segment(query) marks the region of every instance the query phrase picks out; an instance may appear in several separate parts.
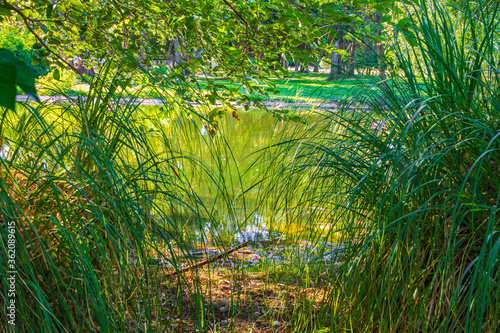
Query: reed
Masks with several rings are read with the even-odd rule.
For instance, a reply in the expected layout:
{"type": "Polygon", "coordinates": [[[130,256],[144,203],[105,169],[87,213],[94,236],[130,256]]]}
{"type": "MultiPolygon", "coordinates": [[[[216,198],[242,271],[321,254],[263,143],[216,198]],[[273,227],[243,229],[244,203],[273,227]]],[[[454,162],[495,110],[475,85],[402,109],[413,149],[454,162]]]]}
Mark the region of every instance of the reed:
{"type": "MultiPolygon", "coordinates": [[[[152,254],[159,256],[174,267],[180,267],[176,259],[178,255],[168,251],[175,247],[181,252],[188,246],[174,219],[175,212],[189,212],[200,218],[210,216],[210,212],[192,190],[186,177],[179,172],[176,159],[190,159],[171,148],[171,133],[159,123],[145,122],[151,117],[132,99],[123,100],[115,91],[127,83],[127,78],[110,72],[106,65],[92,83],[87,96],[55,104],[21,105],[15,113],[5,113],[5,122],[3,127],[0,187],[1,191],[0,215],[3,223],[16,222],[16,330],[53,332],[110,331],[151,330],[156,319],[161,317],[158,267],[151,266],[152,254]],[[151,131],[161,132],[153,145],[151,131]],[[155,149],[159,139],[164,149],[155,149]]],[[[7,267],[1,269],[3,285],[2,300],[4,307],[8,300],[6,287],[7,267]]],[[[6,245],[8,229],[1,228],[2,239],[6,245]]],[[[0,322],[7,328],[6,312],[2,311],[0,322]]],[[[7,258],[7,248],[3,245],[1,257],[7,258]]]]}
{"type": "Polygon", "coordinates": [[[275,173],[279,180],[285,174],[297,174],[296,180],[307,172],[317,206],[331,209],[335,233],[350,244],[346,249],[346,257],[330,281],[335,287],[331,288],[316,319],[318,329],[325,327],[335,331],[425,332],[440,331],[493,332],[499,323],[499,252],[500,248],[498,206],[500,196],[499,169],[500,161],[498,125],[499,113],[499,74],[497,64],[498,52],[492,38],[498,32],[498,3],[485,1],[473,3],[459,2],[455,7],[436,0],[428,2],[413,1],[404,6],[406,27],[394,27],[397,78],[378,84],[377,94],[368,94],[361,87],[359,93],[370,111],[346,109],[323,116],[323,134],[287,146],[284,151],[294,150],[293,162],[275,173]]]}

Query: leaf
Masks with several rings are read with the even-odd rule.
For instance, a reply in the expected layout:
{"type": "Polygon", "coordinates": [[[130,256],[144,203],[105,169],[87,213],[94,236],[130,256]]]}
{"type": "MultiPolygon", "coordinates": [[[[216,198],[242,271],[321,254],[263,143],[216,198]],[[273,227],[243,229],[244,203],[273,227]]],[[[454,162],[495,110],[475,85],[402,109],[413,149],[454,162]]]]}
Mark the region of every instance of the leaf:
{"type": "Polygon", "coordinates": [[[40,57],[44,57],[50,55],[50,52],[48,50],[44,49],[40,49],[39,51],[39,55],[40,57]]]}
{"type": "Polygon", "coordinates": [[[61,40],[57,38],[50,38],[48,41],[49,44],[55,45],[59,45],[61,44],[61,40]]]}
{"type": "Polygon", "coordinates": [[[0,16],[12,16],[11,10],[8,6],[4,5],[0,5],[0,16]]]}
{"type": "Polygon", "coordinates": [[[406,32],[405,35],[405,40],[412,46],[418,46],[418,44],[416,40],[416,38],[414,34],[410,32],[406,32]]]}
{"type": "Polygon", "coordinates": [[[296,115],[294,116],[287,117],[288,119],[289,120],[293,122],[300,123],[306,125],[307,125],[307,122],[301,117],[296,115]]]}
{"type": "Polygon", "coordinates": [[[16,63],[17,72],[16,83],[27,95],[31,96],[35,100],[39,101],[36,91],[35,84],[35,80],[32,72],[30,68],[26,66],[27,65],[18,59],[16,63]]]}
{"type": "Polygon", "coordinates": [[[240,117],[238,111],[234,110],[233,110],[231,114],[232,117],[239,121],[240,119],[240,117]]]}
{"type": "Polygon", "coordinates": [[[39,16],[40,15],[36,12],[30,9],[24,9],[20,10],[20,12],[23,16],[30,18],[34,18],[33,19],[39,16]]]}
{"type": "Polygon", "coordinates": [[[408,28],[412,23],[412,21],[408,18],[402,18],[404,19],[399,20],[397,24],[396,24],[399,28],[403,30],[407,30],[408,28]]]}
{"type": "Polygon", "coordinates": [[[279,94],[280,92],[279,90],[274,87],[267,87],[266,86],[265,91],[275,94],[279,94]]]}
{"type": "Polygon", "coordinates": [[[15,110],[16,92],[15,84],[16,80],[17,73],[16,66],[11,63],[4,63],[0,61],[0,105],[12,110],[15,110]]]}
{"type": "Polygon", "coordinates": [[[46,7],[46,14],[47,18],[51,18],[53,10],[55,6],[56,5],[50,4],[49,3],[46,7]]]}
{"type": "Polygon", "coordinates": [[[26,64],[20,60],[10,51],[6,49],[0,49],[0,78],[1,84],[0,93],[2,101],[1,105],[5,106],[11,109],[14,109],[16,92],[15,85],[19,86],[25,93],[37,101],[40,101],[36,93],[35,80],[32,72],[26,64]]]}
{"type": "Polygon", "coordinates": [[[58,68],[57,68],[55,69],[54,69],[53,73],[53,77],[54,79],[59,81],[60,79],[60,72],[58,68]]]}
{"type": "Polygon", "coordinates": [[[70,7],[74,10],[78,12],[82,12],[84,11],[83,6],[79,1],[75,0],[69,0],[70,7]]]}

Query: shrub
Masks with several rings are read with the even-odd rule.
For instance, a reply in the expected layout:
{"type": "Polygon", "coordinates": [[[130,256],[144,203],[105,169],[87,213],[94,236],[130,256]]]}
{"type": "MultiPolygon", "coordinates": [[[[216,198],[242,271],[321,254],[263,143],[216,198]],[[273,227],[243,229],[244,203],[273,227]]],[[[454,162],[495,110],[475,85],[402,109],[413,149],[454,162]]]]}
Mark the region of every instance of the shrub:
{"type": "Polygon", "coordinates": [[[47,67],[43,63],[33,64],[33,60],[36,59],[36,51],[32,50],[32,46],[35,42],[34,38],[25,27],[24,25],[12,22],[0,23],[0,48],[5,48],[10,50],[32,70],[35,78],[37,78],[46,75],[49,71],[47,67]]]}

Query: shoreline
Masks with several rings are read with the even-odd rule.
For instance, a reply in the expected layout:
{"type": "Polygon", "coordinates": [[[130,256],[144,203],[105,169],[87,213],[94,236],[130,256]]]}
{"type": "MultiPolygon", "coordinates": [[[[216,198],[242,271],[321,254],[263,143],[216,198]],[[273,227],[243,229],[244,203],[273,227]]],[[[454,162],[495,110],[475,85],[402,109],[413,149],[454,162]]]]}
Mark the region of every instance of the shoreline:
{"type": "MultiPolygon", "coordinates": [[[[337,110],[342,107],[342,103],[332,101],[321,103],[308,103],[300,101],[294,102],[285,102],[277,100],[272,101],[263,101],[258,103],[263,104],[266,108],[270,108],[270,107],[279,109],[292,108],[318,108],[324,110],[337,110]]],[[[131,98],[125,97],[120,99],[125,103],[131,102],[136,105],[151,106],[164,106],[165,102],[161,99],[157,98],[131,98]]],[[[80,98],[85,98],[85,96],[69,96],[69,97],[57,95],[52,96],[46,95],[40,95],[39,97],[41,102],[53,103],[62,102],[76,101],[80,98]]],[[[16,102],[24,102],[35,101],[27,95],[16,95],[16,102]]],[[[255,106],[255,103],[247,104],[237,104],[233,102],[231,104],[237,108],[243,108],[246,106],[255,106]]],[[[365,110],[368,109],[366,105],[360,106],[348,106],[347,109],[361,109],[365,110]]],[[[224,104],[217,103],[210,106],[212,107],[220,107],[224,104]]],[[[190,103],[191,106],[201,106],[201,103],[190,103]]]]}

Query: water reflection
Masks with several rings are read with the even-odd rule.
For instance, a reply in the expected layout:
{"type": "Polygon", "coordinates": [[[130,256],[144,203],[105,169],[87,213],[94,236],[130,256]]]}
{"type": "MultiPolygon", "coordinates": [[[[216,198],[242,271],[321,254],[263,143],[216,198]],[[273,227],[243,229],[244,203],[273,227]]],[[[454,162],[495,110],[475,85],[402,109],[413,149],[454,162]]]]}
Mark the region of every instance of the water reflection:
{"type": "Polygon", "coordinates": [[[268,227],[264,221],[263,217],[256,213],[255,212],[254,218],[251,224],[245,226],[244,229],[238,231],[234,234],[234,238],[236,242],[240,243],[247,242],[257,242],[269,239],[270,233],[268,227]]]}
{"type": "MultiPolygon", "coordinates": [[[[270,231],[260,214],[254,214],[254,225],[247,225],[243,228],[231,234],[234,242],[230,245],[224,246],[217,244],[198,243],[193,249],[186,251],[179,251],[176,256],[181,268],[208,260],[219,259],[209,264],[217,267],[224,266],[253,266],[259,264],[303,263],[304,264],[314,262],[328,264],[338,264],[343,262],[347,248],[353,244],[345,242],[334,243],[330,242],[315,242],[306,240],[294,241],[287,241],[285,234],[274,231],[270,231]],[[232,247],[245,244],[243,248],[225,255],[232,247]]],[[[168,260],[159,259],[159,265],[173,267],[168,260]]],[[[230,232],[230,230],[220,230],[220,233],[230,232]]]]}
{"type": "Polygon", "coordinates": [[[9,147],[8,145],[4,145],[0,147],[0,157],[4,159],[7,159],[9,155],[9,147]]]}

